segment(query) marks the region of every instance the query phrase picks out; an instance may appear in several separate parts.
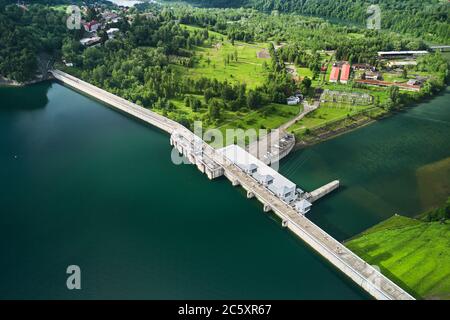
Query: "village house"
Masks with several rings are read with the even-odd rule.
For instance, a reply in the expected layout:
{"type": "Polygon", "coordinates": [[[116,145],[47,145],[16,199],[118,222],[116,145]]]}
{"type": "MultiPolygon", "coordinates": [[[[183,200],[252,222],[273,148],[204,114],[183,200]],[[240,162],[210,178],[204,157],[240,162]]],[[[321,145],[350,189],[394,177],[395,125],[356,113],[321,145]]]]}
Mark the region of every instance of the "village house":
{"type": "Polygon", "coordinates": [[[374,72],[376,71],[376,67],[371,65],[367,63],[356,63],[358,64],[353,64],[352,67],[353,71],[370,71],[374,72]]]}
{"type": "Polygon", "coordinates": [[[111,28],[106,31],[108,36],[108,39],[113,39],[117,36],[116,35],[120,30],[117,28],[111,28]]]}
{"type": "Polygon", "coordinates": [[[332,68],[329,80],[330,81],[328,82],[337,83],[339,78],[340,68],[336,66],[332,66],[334,67],[332,68]]]}
{"type": "Polygon", "coordinates": [[[420,86],[420,87],[426,82],[427,78],[428,77],[422,77],[418,76],[414,79],[412,79],[408,80],[407,84],[413,86],[420,86]]]}
{"type": "Polygon", "coordinates": [[[351,64],[345,63],[344,63],[341,70],[340,83],[347,84],[349,79],[351,70],[350,65],[351,64]]]}
{"type": "Polygon", "coordinates": [[[101,24],[98,22],[94,20],[93,21],[87,22],[83,24],[85,31],[90,33],[95,32],[101,27],[101,24]]]}
{"type": "Polygon", "coordinates": [[[116,23],[118,22],[120,18],[117,13],[113,12],[104,12],[100,15],[102,15],[102,17],[106,23],[116,23]]]}
{"type": "Polygon", "coordinates": [[[80,42],[83,46],[88,47],[99,44],[101,42],[101,38],[97,36],[93,36],[95,37],[84,38],[80,40],[80,42]]]}
{"type": "Polygon", "coordinates": [[[382,80],[382,76],[380,72],[365,71],[361,76],[361,79],[366,80],[382,80]]]}
{"type": "Polygon", "coordinates": [[[287,99],[287,104],[290,105],[296,105],[300,103],[301,102],[301,98],[297,96],[292,96],[288,98],[287,99]]]}

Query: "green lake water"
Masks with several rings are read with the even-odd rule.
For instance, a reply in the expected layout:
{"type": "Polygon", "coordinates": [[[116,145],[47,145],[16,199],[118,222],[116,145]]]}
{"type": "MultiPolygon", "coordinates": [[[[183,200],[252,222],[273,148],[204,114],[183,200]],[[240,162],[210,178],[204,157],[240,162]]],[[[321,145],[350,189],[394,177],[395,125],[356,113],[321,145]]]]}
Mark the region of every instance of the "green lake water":
{"type": "MultiPolygon", "coordinates": [[[[196,299],[369,299],[364,292],[292,234],[281,227],[273,216],[263,213],[261,204],[254,200],[247,200],[242,189],[233,187],[226,179],[210,181],[193,166],[172,164],[170,157],[171,148],[166,134],[127,117],[57,83],[44,83],[25,88],[0,88],[0,299],[128,299],[196,299]],[[79,265],[82,273],[82,290],[69,291],[66,287],[66,267],[73,264],[79,265]]],[[[396,212],[413,216],[438,201],[445,190],[446,159],[450,157],[450,134],[449,90],[444,95],[401,114],[305,150],[295,152],[282,162],[281,171],[307,191],[335,179],[341,179],[343,188],[314,205],[309,217],[339,240],[346,239],[396,212]],[[435,193],[430,193],[430,180],[420,178],[417,172],[427,165],[426,172],[436,172],[436,185],[444,185],[435,193]]]]}

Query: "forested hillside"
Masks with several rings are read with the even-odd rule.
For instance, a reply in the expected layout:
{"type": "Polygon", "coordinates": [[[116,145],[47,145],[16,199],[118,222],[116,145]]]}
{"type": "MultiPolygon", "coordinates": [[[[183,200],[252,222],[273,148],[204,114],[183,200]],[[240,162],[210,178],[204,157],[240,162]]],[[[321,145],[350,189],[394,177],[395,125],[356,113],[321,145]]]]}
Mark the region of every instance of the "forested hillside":
{"type": "Polygon", "coordinates": [[[30,80],[36,71],[37,65],[37,55],[40,53],[53,53],[60,50],[63,36],[66,33],[64,13],[56,11],[40,5],[32,5],[26,10],[15,5],[4,6],[11,1],[0,1],[0,74],[14,80],[21,81],[30,80]]]}
{"type": "Polygon", "coordinates": [[[357,23],[362,25],[365,23],[367,16],[366,12],[369,5],[375,3],[380,5],[382,12],[382,28],[421,37],[433,41],[448,42],[450,35],[450,29],[449,16],[450,6],[447,1],[431,0],[380,0],[376,1],[354,0],[233,0],[229,1],[219,0],[188,0],[192,3],[200,4],[206,6],[229,7],[250,6],[260,10],[267,11],[277,10],[281,12],[292,12],[329,18],[339,20],[346,23],[357,23]]]}

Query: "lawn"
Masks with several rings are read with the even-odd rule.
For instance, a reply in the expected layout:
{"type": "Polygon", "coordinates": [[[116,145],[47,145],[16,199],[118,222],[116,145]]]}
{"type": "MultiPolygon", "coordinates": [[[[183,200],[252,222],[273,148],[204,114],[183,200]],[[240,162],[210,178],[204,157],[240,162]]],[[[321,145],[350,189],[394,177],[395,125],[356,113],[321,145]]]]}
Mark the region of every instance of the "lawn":
{"type": "MultiPolygon", "coordinates": [[[[252,129],[256,129],[256,137],[260,136],[259,129],[267,129],[267,133],[271,129],[275,129],[277,128],[300,113],[300,105],[292,106],[273,103],[258,110],[249,112],[245,114],[236,115],[234,119],[226,121],[220,126],[218,128],[226,138],[226,133],[227,129],[241,129],[245,130],[252,129]]],[[[226,145],[234,143],[234,141],[225,141],[226,145]]]]}
{"type": "Polygon", "coordinates": [[[348,115],[352,115],[362,110],[372,107],[373,106],[356,106],[334,103],[322,103],[320,107],[316,110],[305,117],[289,128],[289,131],[295,134],[304,133],[307,129],[311,129],[339,120],[347,118],[348,115]]]}
{"type": "MultiPolygon", "coordinates": [[[[208,30],[209,37],[210,37],[218,39],[226,39],[226,35],[224,35],[220,33],[214,31],[208,30]]],[[[195,31],[200,31],[204,30],[204,28],[191,25],[181,24],[181,26],[187,30],[192,32],[195,31]]]]}
{"type": "MultiPolygon", "coordinates": [[[[208,109],[205,104],[203,96],[197,96],[193,95],[202,101],[203,106],[199,111],[195,112],[186,106],[184,100],[180,99],[172,99],[171,102],[176,106],[174,110],[167,112],[166,116],[177,121],[183,116],[191,122],[196,121],[203,121],[203,128],[205,131],[209,129],[219,129],[226,138],[226,129],[241,129],[245,130],[252,129],[256,129],[259,136],[258,129],[275,129],[294,117],[299,114],[301,105],[292,106],[272,103],[258,110],[250,110],[244,109],[240,111],[222,110],[221,114],[221,118],[214,123],[208,123],[207,118],[208,109]]],[[[156,112],[163,114],[163,110],[153,110],[156,112]]],[[[233,143],[233,141],[229,141],[225,144],[233,143]]]]}
{"type": "Polygon", "coordinates": [[[387,89],[386,88],[376,87],[369,87],[366,89],[356,88],[352,88],[352,86],[347,84],[342,84],[328,83],[324,85],[323,84],[323,88],[335,91],[341,91],[359,93],[366,93],[375,97],[376,98],[378,97],[381,104],[383,104],[389,98],[389,94],[387,89]]]}
{"type": "Polygon", "coordinates": [[[370,264],[379,266],[383,273],[414,296],[418,298],[429,299],[450,299],[450,225],[448,221],[445,225],[438,222],[425,222],[401,216],[395,216],[379,224],[346,242],[346,246],[370,264]]]}
{"type": "Polygon", "coordinates": [[[307,77],[311,79],[312,79],[313,73],[309,68],[303,67],[297,67],[297,71],[301,79],[302,78],[307,77]]]}
{"type": "MultiPolygon", "coordinates": [[[[213,36],[215,40],[211,46],[206,46],[195,47],[195,51],[199,59],[198,63],[194,67],[189,69],[185,68],[185,72],[193,78],[205,77],[222,81],[237,82],[246,83],[248,88],[254,88],[262,85],[265,81],[268,72],[262,67],[265,60],[268,64],[271,59],[261,59],[257,57],[257,53],[262,50],[267,48],[268,44],[260,43],[252,44],[236,41],[234,47],[230,41],[226,40],[226,36],[216,33],[210,31],[210,36],[213,36]],[[228,56],[234,56],[237,52],[237,61],[231,59],[229,64],[224,64],[228,56]]],[[[200,28],[186,25],[184,27],[189,30],[201,29],[200,28]]]]}
{"type": "Polygon", "coordinates": [[[260,109],[256,111],[250,112],[240,117],[238,117],[229,122],[224,123],[219,129],[224,130],[232,128],[240,128],[245,130],[250,128],[261,129],[273,129],[277,128],[295,116],[300,112],[300,106],[296,105],[292,106],[273,103],[260,109]]]}
{"type": "MultiPolygon", "coordinates": [[[[382,73],[383,79],[384,81],[396,83],[405,83],[409,80],[403,78],[402,74],[397,73],[393,72],[384,72],[382,73]]],[[[411,78],[413,78],[412,76],[411,78]]]]}

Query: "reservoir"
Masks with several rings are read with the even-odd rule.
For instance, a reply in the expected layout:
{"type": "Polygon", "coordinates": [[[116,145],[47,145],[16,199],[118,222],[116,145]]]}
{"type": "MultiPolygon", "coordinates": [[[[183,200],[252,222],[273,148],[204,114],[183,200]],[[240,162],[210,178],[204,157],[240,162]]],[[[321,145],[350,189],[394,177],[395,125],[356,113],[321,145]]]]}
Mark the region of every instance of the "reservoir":
{"type": "MultiPolygon", "coordinates": [[[[110,109],[98,102],[56,83],[44,83],[24,88],[0,88],[0,298],[5,299],[131,299],[366,299],[370,297],[293,235],[282,228],[272,215],[263,213],[261,204],[254,200],[247,200],[243,189],[233,188],[226,178],[210,181],[193,166],[172,164],[168,135],[110,109]],[[82,274],[82,290],[69,291],[66,287],[66,267],[74,264],[80,266],[82,274]]],[[[314,206],[308,217],[339,240],[344,240],[395,213],[412,216],[438,203],[448,191],[450,147],[450,114],[448,107],[450,94],[448,90],[444,95],[398,115],[310,148],[293,153],[282,162],[281,172],[307,191],[335,179],[340,179],[343,187],[314,206]]]]}

